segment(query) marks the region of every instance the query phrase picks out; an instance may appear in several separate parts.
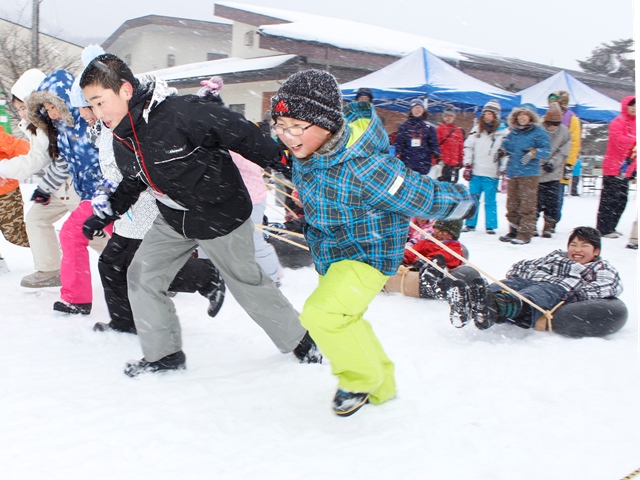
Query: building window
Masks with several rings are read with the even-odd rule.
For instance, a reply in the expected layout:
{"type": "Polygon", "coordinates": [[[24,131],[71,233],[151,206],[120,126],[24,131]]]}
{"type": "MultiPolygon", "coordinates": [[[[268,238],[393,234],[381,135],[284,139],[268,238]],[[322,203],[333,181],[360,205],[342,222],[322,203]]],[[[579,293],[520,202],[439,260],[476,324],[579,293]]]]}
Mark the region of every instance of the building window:
{"type": "Polygon", "coordinates": [[[176,65],[175,55],[173,54],[168,54],[167,57],[167,67],[172,67],[176,65]]]}
{"type": "Polygon", "coordinates": [[[227,58],[227,55],[223,53],[209,52],[207,54],[207,61],[217,60],[218,59],[227,58]]]}
{"type": "Polygon", "coordinates": [[[253,46],[254,42],[254,31],[249,31],[245,33],[244,38],[244,45],[249,47],[253,46]]]}
{"type": "Polygon", "coordinates": [[[132,63],[132,56],[131,54],[127,54],[124,56],[124,60],[126,64],[130,67],[131,67],[132,63]]]}
{"type": "Polygon", "coordinates": [[[245,104],[231,104],[230,103],[229,108],[231,111],[239,113],[243,115],[245,114],[245,104]]]}

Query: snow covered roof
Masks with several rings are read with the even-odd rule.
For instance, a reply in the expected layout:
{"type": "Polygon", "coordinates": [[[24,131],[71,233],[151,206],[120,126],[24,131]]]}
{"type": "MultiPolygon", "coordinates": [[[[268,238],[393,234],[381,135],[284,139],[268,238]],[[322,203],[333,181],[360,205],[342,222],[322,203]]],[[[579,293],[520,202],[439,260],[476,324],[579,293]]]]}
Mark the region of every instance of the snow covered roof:
{"type": "Polygon", "coordinates": [[[297,57],[294,55],[277,55],[275,56],[270,56],[245,59],[233,57],[209,61],[194,63],[148,72],[167,81],[172,81],[234,73],[264,70],[276,68],[297,57]]]}
{"type": "Polygon", "coordinates": [[[425,48],[439,57],[455,60],[468,60],[467,54],[483,56],[500,56],[499,54],[468,46],[464,46],[417,35],[362,23],[318,15],[306,14],[233,2],[216,2],[217,5],[253,13],[277,19],[282,19],[284,23],[261,25],[258,30],[262,34],[331,45],[340,48],[378,54],[402,57],[421,47],[425,48]]]}

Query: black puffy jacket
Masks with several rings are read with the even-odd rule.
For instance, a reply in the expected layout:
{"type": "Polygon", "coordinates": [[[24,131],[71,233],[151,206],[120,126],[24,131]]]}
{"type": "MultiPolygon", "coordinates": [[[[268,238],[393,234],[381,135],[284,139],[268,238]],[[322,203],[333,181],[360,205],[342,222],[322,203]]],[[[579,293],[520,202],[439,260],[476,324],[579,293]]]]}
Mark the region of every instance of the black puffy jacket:
{"type": "Polygon", "coordinates": [[[253,210],[250,198],[239,172],[227,151],[231,149],[264,168],[280,161],[280,149],[272,139],[264,135],[256,125],[220,104],[194,95],[170,96],[157,103],[151,102],[154,84],[138,89],[129,103],[129,113],[114,130],[114,151],[117,164],[124,178],[110,199],[115,212],[121,215],[137,200],[139,193],[149,187],[158,194],[164,194],[184,209],[173,208],[158,200],[159,211],[171,227],[188,238],[209,239],[228,234],[247,220],[253,210]],[[146,112],[148,121],[142,116],[146,112]]]}

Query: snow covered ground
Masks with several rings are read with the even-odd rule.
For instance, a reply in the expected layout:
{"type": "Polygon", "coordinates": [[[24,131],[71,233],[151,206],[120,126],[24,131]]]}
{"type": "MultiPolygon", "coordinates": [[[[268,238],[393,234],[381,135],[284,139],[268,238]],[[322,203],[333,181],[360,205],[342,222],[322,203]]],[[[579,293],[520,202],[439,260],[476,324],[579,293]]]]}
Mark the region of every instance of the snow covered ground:
{"type": "MultiPolygon", "coordinates": [[[[0,466],[4,479],[269,479],[365,479],[512,480],[619,479],[640,467],[640,391],[638,354],[637,251],[626,249],[627,237],[603,240],[603,255],[620,270],[625,289],[622,295],[631,315],[624,329],[606,339],[573,339],[501,325],[482,332],[471,326],[457,330],[449,324],[446,303],[407,298],[397,294],[379,294],[367,315],[397,368],[398,398],[380,406],[366,406],[351,418],[337,418],[329,408],[336,384],[328,365],[301,365],[290,355],[281,355],[229,295],[219,315],[213,320],[206,315],[207,301],[199,295],[180,294],[174,299],[182,321],[187,371],[132,379],[122,373],[125,361],[142,357],[137,337],[125,334],[92,332],[95,321],[109,321],[96,267],[93,271],[94,306],[91,316],[65,316],[51,311],[58,291],[28,291],[19,287],[20,277],[33,272],[30,250],[9,245],[0,234],[0,249],[12,271],[0,277],[1,306],[0,353],[4,359],[0,374],[0,466]]],[[[538,257],[564,245],[573,226],[595,224],[598,196],[567,197],[562,221],[553,239],[536,239],[528,246],[507,245],[481,231],[463,234],[462,240],[471,252],[470,260],[499,279],[517,259],[538,257]]],[[[300,309],[317,282],[314,270],[286,270],[282,291],[300,309]]],[[[637,211],[634,191],[618,229],[628,235],[637,211]]],[[[499,195],[502,234],[505,195],[499,195]]],[[[34,186],[24,185],[26,199],[34,186]]]]}

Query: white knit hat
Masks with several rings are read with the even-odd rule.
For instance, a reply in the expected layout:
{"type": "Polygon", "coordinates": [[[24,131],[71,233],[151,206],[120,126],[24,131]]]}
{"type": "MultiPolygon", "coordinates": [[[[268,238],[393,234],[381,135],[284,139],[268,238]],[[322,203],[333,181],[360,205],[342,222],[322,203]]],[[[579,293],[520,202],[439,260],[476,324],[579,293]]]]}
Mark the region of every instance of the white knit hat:
{"type": "Polygon", "coordinates": [[[83,95],[82,90],[79,84],[80,80],[80,76],[75,78],[69,94],[69,99],[72,106],[77,108],[84,107],[90,107],[83,95]]]}
{"type": "Polygon", "coordinates": [[[25,103],[30,94],[37,90],[39,86],[46,77],[44,73],[38,69],[33,68],[24,72],[16,82],[11,89],[11,94],[25,103]]]}

